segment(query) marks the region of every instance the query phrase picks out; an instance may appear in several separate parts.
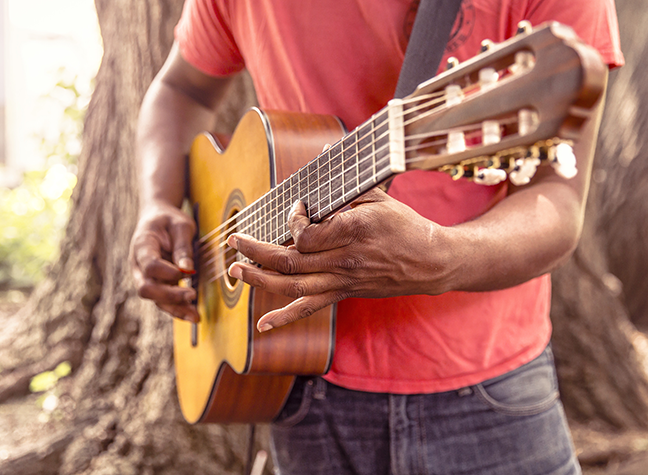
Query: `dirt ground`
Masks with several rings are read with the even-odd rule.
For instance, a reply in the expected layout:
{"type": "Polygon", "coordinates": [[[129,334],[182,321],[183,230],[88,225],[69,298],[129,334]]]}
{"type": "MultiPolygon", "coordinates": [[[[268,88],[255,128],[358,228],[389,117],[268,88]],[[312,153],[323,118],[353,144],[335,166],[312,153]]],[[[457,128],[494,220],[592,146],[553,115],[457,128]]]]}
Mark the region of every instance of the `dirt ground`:
{"type": "MultiPolygon", "coordinates": [[[[62,379],[54,391],[46,394],[34,394],[21,398],[13,399],[0,405],[0,463],[33,457],[47,459],[48,453],[42,449],[48,445],[57,447],[64,446],[70,435],[65,428],[73,410],[72,401],[66,399],[66,380],[62,379]],[[57,405],[54,410],[43,409],[43,401],[51,393],[57,397],[57,405]]],[[[577,453],[585,475],[648,475],[648,432],[631,432],[617,433],[604,430],[598,427],[572,423],[571,426],[577,453]]],[[[10,299],[4,298],[0,300],[0,344],[10,344],[10,318],[20,307],[25,300],[16,294],[10,299]]]]}

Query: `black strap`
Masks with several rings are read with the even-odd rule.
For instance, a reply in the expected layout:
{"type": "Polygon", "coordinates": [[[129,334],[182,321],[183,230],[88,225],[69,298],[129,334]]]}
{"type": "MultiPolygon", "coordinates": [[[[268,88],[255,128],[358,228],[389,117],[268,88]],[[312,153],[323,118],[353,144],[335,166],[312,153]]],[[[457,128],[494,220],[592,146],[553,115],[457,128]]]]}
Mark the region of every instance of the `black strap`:
{"type": "Polygon", "coordinates": [[[402,98],[413,92],[420,83],[435,76],[437,72],[453,26],[461,5],[462,0],[421,0],[416,16],[395,92],[394,98],[402,98]]]}

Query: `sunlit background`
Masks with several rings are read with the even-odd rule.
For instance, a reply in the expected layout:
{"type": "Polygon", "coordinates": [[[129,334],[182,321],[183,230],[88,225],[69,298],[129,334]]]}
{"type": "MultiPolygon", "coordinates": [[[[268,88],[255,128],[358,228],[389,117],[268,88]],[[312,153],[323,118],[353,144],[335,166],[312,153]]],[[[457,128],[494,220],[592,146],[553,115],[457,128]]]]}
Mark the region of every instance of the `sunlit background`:
{"type": "Polygon", "coordinates": [[[0,0],[0,291],[15,288],[29,289],[43,276],[49,263],[55,259],[60,236],[67,217],[69,198],[76,183],[76,160],[81,148],[80,138],[83,117],[93,88],[93,79],[98,69],[102,52],[101,41],[93,0],[0,0]]]}

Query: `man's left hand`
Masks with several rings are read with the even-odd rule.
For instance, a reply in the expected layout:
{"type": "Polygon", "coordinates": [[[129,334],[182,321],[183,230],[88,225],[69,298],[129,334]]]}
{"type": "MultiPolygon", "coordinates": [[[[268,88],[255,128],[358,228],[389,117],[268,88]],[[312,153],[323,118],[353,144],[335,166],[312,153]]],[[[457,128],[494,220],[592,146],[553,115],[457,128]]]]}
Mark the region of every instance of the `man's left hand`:
{"type": "Polygon", "coordinates": [[[295,298],[288,306],[268,313],[258,321],[258,330],[265,331],[307,317],[322,308],[349,297],[380,298],[416,294],[438,294],[448,290],[450,252],[443,235],[444,228],[424,218],[408,207],[378,190],[372,190],[355,202],[350,209],[320,223],[311,223],[303,203],[297,201],[290,212],[288,225],[295,243],[288,247],[261,242],[244,234],[232,234],[227,243],[263,268],[239,261],[229,267],[229,275],[257,288],[295,298]]]}

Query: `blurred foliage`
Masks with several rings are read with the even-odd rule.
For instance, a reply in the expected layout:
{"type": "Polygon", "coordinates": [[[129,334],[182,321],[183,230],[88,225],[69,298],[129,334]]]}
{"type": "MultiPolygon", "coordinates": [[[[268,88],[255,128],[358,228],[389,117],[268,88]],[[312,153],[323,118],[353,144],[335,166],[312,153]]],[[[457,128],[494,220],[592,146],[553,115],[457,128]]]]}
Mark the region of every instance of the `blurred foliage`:
{"type": "Polygon", "coordinates": [[[67,376],[71,373],[71,365],[68,361],[60,363],[53,371],[47,371],[39,374],[33,377],[30,382],[30,392],[43,392],[53,388],[60,379],[67,376]]]}
{"type": "Polygon", "coordinates": [[[0,289],[31,287],[44,277],[51,262],[57,258],[60,240],[68,217],[70,198],[76,182],[76,164],[80,149],[83,120],[89,98],[79,92],[75,80],[69,82],[59,81],[48,96],[42,99],[55,103],[60,113],[57,132],[52,136],[43,136],[40,140],[41,150],[45,159],[45,169],[25,172],[21,185],[11,189],[0,187],[0,289]]]}

